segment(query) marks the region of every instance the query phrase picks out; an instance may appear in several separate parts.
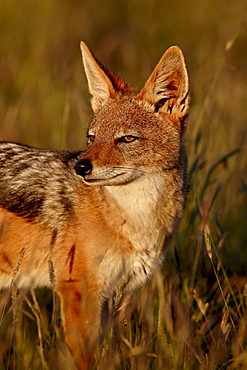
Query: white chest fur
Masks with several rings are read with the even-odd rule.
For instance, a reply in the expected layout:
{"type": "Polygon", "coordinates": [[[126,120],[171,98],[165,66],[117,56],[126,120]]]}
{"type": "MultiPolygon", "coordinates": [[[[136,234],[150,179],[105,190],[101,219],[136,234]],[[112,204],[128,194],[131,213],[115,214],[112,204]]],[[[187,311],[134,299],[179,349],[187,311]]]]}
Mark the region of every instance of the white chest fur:
{"type": "MultiPolygon", "coordinates": [[[[165,197],[165,179],[164,175],[159,174],[155,176],[153,174],[148,177],[148,174],[138,179],[137,180],[125,185],[113,186],[107,186],[107,190],[114,199],[125,216],[125,222],[123,226],[123,234],[131,240],[134,239],[133,244],[137,250],[143,249],[142,246],[145,241],[145,236],[149,235],[154,243],[157,239],[159,234],[159,227],[160,223],[158,219],[159,212],[158,211],[159,207],[163,205],[162,197],[165,197]]],[[[148,244],[152,241],[150,240],[146,240],[148,244]]],[[[149,247],[146,244],[144,248],[149,247]]]]}
{"type": "Polygon", "coordinates": [[[133,250],[126,253],[123,251],[114,251],[110,250],[105,255],[101,263],[100,269],[101,277],[103,278],[106,289],[105,296],[112,291],[116,290],[117,286],[123,282],[127,285],[127,289],[131,290],[143,284],[147,278],[151,276],[155,269],[162,259],[161,247],[158,242],[159,237],[161,230],[161,220],[158,219],[159,214],[158,207],[163,205],[162,199],[165,195],[165,178],[160,175],[155,177],[144,177],[127,185],[107,187],[107,190],[114,199],[124,218],[124,222],[121,226],[121,233],[133,246],[133,250]]]}

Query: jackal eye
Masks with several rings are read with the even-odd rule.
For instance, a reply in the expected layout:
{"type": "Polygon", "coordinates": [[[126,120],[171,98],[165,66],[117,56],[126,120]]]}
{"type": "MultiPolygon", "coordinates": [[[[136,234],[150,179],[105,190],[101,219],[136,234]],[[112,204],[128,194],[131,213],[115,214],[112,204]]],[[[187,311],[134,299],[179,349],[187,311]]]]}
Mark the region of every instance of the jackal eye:
{"type": "Polygon", "coordinates": [[[119,140],[120,142],[129,143],[133,142],[138,139],[138,137],[131,135],[124,135],[126,136],[122,136],[119,140]]]}
{"type": "Polygon", "coordinates": [[[95,135],[88,135],[88,142],[93,142],[95,139],[95,135]]]}

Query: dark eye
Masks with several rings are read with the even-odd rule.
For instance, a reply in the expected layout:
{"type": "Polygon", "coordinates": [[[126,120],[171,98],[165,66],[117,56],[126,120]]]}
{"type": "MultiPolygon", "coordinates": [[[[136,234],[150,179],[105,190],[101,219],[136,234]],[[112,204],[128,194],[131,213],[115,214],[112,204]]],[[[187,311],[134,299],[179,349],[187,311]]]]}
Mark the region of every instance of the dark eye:
{"type": "Polygon", "coordinates": [[[125,135],[127,136],[122,136],[119,140],[120,142],[129,143],[133,142],[139,138],[131,135],[125,135]]]}
{"type": "Polygon", "coordinates": [[[93,142],[95,139],[95,135],[88,135],[88,142],[93,142]]]}

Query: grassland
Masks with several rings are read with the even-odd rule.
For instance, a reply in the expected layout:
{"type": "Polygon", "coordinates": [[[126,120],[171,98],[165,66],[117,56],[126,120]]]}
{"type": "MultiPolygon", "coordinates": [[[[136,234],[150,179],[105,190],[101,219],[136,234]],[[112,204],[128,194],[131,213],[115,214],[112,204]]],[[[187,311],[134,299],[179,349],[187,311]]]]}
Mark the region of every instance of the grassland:
{"type": "MultiPolygon", "coordinates": [[[[186,2],[153,0],[105,1],[54,0],[32,1],[0,0],[0,139],[15,141],[51,149],[73,149],[84,148],[86,127],[92,115],[79,52],[79,41],[84,39],[101,60],[134,86],[141,86],[166,48],[174,44],[179,45],[184,52],[190,77],[191,93],[191,111],[186,139],[189,157],[189,172],[190,184],[185,215],[162,268],[147,285],[131,299],[131,310],[124,323],[120,323],[121,352],[114,349],[114,338],[107,338],[99,355],[100,368],[106,368],[127,369],[213,369],[247,369],[247,247],[247,76],[247,8],[245,0],[230,1],[190,0],[186,2]]],[[[68,369],[63,357],[64,344],[60,326],[57,298],[44,289],[21,296],[22,302],[11,307],[10,292],[2,292],[0,296],[0,369],[68,369]]]]}

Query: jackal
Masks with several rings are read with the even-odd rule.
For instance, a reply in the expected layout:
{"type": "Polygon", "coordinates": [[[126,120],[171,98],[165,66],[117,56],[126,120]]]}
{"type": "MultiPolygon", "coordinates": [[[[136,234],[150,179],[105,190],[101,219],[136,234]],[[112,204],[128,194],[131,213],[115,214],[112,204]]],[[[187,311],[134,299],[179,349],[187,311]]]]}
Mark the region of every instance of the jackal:
{"type": "Polygon", "coordinates": [[[120,285],[124,287],[124,292],[129,292],[145,283],[160,263],[182,216],[187,185],[186,174],[186,154],[183,142],[189,101],[187,72],[182,52],[177,46],[167,49],[140,92],[134,89],[99,62],[85,44],[81,43],[82,57],[91,95],[94,116],[88,130],[88,145],[86,151],[49,151],[9,142],[1,142],[0,156],[0,288],[9,288],[14,281],[18,288],[33,286],[52,286],[48,264],[53,266],[56,292],[60,295],[63,324],[67,343],[74,355],[80,368],[86,368],[96,345],[103,303],[115,293],[120,285]],[[161,247],[158,242],[161,235],[164,242],[161,247]]]}

